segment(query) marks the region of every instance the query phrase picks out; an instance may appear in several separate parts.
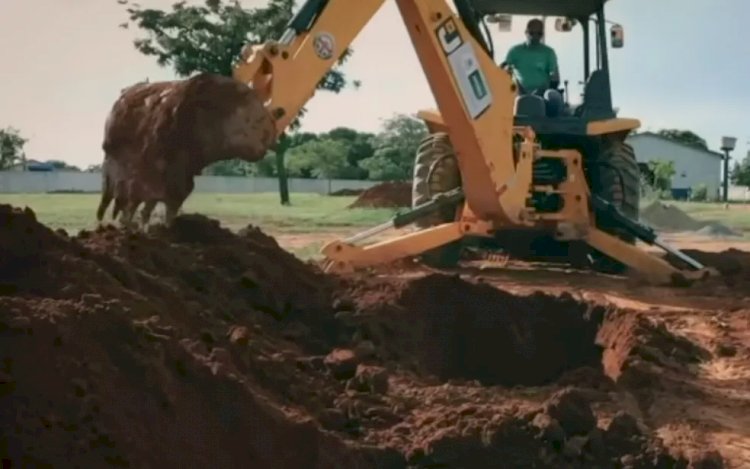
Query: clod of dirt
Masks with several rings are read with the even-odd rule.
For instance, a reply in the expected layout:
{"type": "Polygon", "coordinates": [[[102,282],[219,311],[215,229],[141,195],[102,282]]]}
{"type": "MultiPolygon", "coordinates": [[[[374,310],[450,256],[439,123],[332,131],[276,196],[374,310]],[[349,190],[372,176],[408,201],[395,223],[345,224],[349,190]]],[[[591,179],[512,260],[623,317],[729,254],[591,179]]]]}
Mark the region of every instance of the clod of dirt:
{"type": "Polygon", "coordinates": [[[411,206],[412,189],[410,184],[399,182],[384,182],[368,189],[362,192],[359,196],[349,207],[352,208],[382,208],[405,207],[411,206]]]}
{"type": "Polygon", "coordinates": [[[585,435],[596,426],[596,419],[586,398],[580,391],[572,388],[568,388],[558,392],[546,403],[544,409],[547,414],[558,422],[566,434],[575,435],[585,435]]]}
{"type": "Polygon", "coordinates": [[[533,420],[532,424],[540,430],[539,436],[553,448],[558,451],[562,451],[566,436],[565,431],[559,422],[546,413],[539,413],[533,420]]]}
{"type": "Polygon", "coordinates": [[[352,350],[344,349],[336,349],[325,357],[324,363],[335,377],[338,379],[348,379],[353,377],[357,369],[358,361],[359,361],[356,355],[352,350]]]}
{"type": "Polygon", "coordinates": [[[690,469],[724,469],[724,461],[722,457],[718,452],[714,451],[710,451],[706,453],[692,459],[690,466],[690,469]]]}
{"type": "Polygon", "coordinates": [[[387,394],[389,383],[388,379],[389,373],[385,368],[376,366],[367,366],[359,364],[357,367],[355,376],[347,384],[347,388],[361,392],[367,392],[375,394],[387,394]]]}
{"type": "Polygon", "coordinates": [[[620,410],[613,418],[606,429],[606,434],[609,439],[622,439],[634,436],[640,435],[641,431],[635,418],[629,414],[628,414],[620,410]]]}
{"type": "Polygon", "coordinates": [[[243,326],[234,326],[230,328],[228,335],[230,342],[233,344],[241,346],[247,346],[249,342],[250,338],[250,333],[247,327],[243,326]]]}

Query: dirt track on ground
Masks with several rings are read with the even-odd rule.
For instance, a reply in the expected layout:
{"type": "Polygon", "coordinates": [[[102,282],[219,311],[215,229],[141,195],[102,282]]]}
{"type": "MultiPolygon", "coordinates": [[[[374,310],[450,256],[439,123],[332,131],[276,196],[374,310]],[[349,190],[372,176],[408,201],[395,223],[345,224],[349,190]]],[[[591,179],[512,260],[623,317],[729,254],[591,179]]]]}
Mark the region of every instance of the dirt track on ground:
{"type": "Polygon", "coordinates": [[[529,264],[513,263],[502,270],[466,270],[461,276],[413,267],[377,271],[345,278],[325,275],[282,250],[274,240],[252,226],[234,235],[203,216],[179,216],[174,227],[135,235],[107,227],[72,238],[37,224],[32,211],[22,212],[0,206],[0,454],[14,465],[68,466],[321,468],[478,467],[719,467],[715,449],[725,458],[725,467],[747,467],[750,458],[750,253],[700,254],[706,263],[725,266],[724,277],[687,289],[649,287],[619,278],[562,270],[531,271],[529,264]]]}

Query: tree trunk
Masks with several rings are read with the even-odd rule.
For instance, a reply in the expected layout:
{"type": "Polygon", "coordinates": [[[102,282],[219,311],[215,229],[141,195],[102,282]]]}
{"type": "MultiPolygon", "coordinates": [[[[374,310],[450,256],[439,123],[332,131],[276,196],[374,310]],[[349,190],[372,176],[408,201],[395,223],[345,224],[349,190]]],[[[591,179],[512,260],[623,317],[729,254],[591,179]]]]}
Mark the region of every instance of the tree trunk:
{"type": "Polygon", "coordinates": [[[288,137],[284,134],[280,139],[276,149],[276,160],[279,188],[280,201],[282,205],[291,205],[288,185],[288,180],[284,162],[285,154],[289,145],[288,137]]]}

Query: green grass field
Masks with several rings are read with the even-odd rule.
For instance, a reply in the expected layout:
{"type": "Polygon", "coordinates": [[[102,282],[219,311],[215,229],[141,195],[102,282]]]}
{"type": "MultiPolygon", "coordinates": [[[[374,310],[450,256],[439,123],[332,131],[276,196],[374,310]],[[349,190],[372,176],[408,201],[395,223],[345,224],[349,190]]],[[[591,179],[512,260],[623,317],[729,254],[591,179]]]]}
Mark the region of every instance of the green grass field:
{"type": "MultiPolygon", "coordinates": [[[[283,233],[287,234],[338,231],[350,228],[372,226],[388,220],[396,211],[388,209],[347,209],[355,197],[335,197],[300,193],[291,195],[292,206],[280,206],[278,195],[274,193],[258,193],[254,194],[193,194],[183,207],[185,213],[200,213],[219,220],[227,228],[237,230],[250,224],[258,226],[270,234],[283,233]]],[[[0,203],[9,204],[19,207],[29,206],[34,211],[41,222],[53,228],[62,228],[72,233],[96,227],[95,212],[99,202],[99,194],[0,194],[0,203]]],[[[160,218],[163,210],[160,206],[155,213],[160,218]]]]}
{"type": "MultiPolygon", "coordinates": [[[[340,232],[377,225],[391,217],[396,211],[389,209],[347,209],[355,197],[333,197],[321,195],[296,193],[291,195],[292,206],[281,206],[276,193],[238,194],[197,194],[190,196],[184,207],[185,213],[200,213],[219,220],[227,228],[237,230],[250,224],[258,226],[270,234],[292,234],[340,232]]],[[[53,228],[62,228],[72,233],[95,227],[95,213],[99,199],[99,194],[0,194],[0,202],[20,207],[28,206],[34,210],[41,222],[53,228]]],[[[683,202],[671,202],[698,220],[718,221],[746,233],[750,232],[750,205],[731,204],[727,210],[723,204],[683,202]]],[[[156,216],[161,217],[161,207],[156,211],[156,216]]]]}

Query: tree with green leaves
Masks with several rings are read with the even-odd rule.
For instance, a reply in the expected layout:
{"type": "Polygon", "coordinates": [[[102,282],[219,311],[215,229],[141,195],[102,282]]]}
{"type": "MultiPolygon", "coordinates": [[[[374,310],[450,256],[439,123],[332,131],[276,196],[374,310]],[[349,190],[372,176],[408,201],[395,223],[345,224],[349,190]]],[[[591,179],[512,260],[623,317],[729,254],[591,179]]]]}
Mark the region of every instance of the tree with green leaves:
{"type": "Polygon", "coordinates": [[[349,166],[347,173],[352,179],[366,179],[368,175],[368,171],[360,167],[360,162],[373,156],[374,152],[374,134],[367,132],[362,132],[346,127],[337,127],[325,133],[324,137],[345,143],[347,148],[347,159],[349,166]]]}
{"type": "Polygon", "coordinates": [[[22,137],[18,129],[11,127],[0,129],[0,170],[6,170],[17,164],[25,162],[25,155],[24,148],[29,139],[22,137]]]}
{"type": "Polygon", "coordinates": [[[361,161],[360,166],[368,171],[370,180],[391,181],[406,181],[411,179],[415,155],[420,143],[428,134],[426,126],[422,121],[407,115],[399,114],[385,121],[382,131],[376,135],[373,141],[373,156],[361,161]]]}
{"type": "Polygon", "coordinates": [[[212,164],[205,169],[203,174],[217,176],[246,176],[251,174],[251,170],[252,164],[246,161],[235,159],[226,160],[218,161],[212,164]]]}
{"type": "Polygon", "coordinates": [[[316,178],[321,179],[343,178],[347,177],[346,172],[349,166],[347,160],[348,148],[343,142],[327,138],[317,140],[311,140],[290,149],[288,165],[291,174],[295,176],[316,178]]]}
{"type": "Polygon", "coordinates": [[[732,170],[730,173],[730,179],[734,185],[748,187],[750,187],[750,150],[745,157],[741,162],[735,162],[732,170]]]}
{"type": "MultiPolygon", "coordinates": [[[[154,57],[159,65],[171,68],[180,77],[187,77],[199,72],[206,72],[231,76],[235,65],[240,58],[242,50],[247,44],[259,44],[280,38],[293,14],[295,0],[269,0],[265,7],[246,9],[236,0],[204,0],[202,4],[190,5],[185,1],[179,1],[167,10],[144,8],[135,3],[128,6],[129,22],[123,23],[124,28],[133,25],[145,33],[145,37],[136,39],[134,43],[136,49],[146,56],[154,57]]],[[[276,160],[275,171],[278,177],[282,205],[290,203],[284,160],[287,149],[291,147],[288,136],[284,134],[280,138],[273,152],[276,160]]],[[[349,84],[340,68],[352,53],[348,48],[340,58],[336,66],[323,77],[316,88],[338,93],[349,84]]],[[[305,114],[303,109],[290,126],[290,134],[300,127],[300,118],[305,114]]],[[[358,88],[359,83],[354,80],[353,85],[358,88]]],[[[118,2],[127,4],[127,0],[118,0],[118,2]]]]}
{"type": "Polygon", "coordinates": [[[657,132],[659,135],[673,141],[685,144],[694,148],[704,150],[708,150],[707,142],[703,138],[688,130],[668,129],[663,129],[657,132]]]}
{"type": "Polygon", "coordinates": [[[671,190],[672,178],[676,173],[675,164],[673,160],[653,160],[648,162],[649,171],[653,174],[653,180],[652,185],[657,191],[664,192],[671,190]]]}

